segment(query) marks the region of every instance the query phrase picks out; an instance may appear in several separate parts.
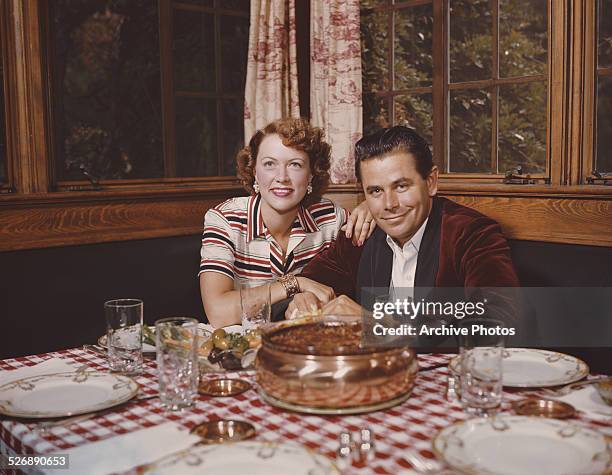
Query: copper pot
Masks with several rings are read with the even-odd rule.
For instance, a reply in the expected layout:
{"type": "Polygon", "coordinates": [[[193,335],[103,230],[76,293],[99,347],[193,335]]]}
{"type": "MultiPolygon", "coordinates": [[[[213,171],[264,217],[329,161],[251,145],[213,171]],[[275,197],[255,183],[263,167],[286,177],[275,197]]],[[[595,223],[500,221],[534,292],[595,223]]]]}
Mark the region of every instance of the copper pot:
{"type": "MultiPolygon", "coordinates": [[[[338,409],[376,407],[383,403],[407,396],[413,387],[417,371],[417,363],[414,351],[408,348],[366,348],[336,343],[324,348],[316,345],[302,344],[297,340],[294,345],[285,341],[280,343],[275,336],[290,328],[298,328],[293,322],[270,328],[264,332],[261,347],[258,352],[256,360],[257,381],[265,396],[297,406],[307,408],[338,409]]],[[[354,330],[362,328],[360,320],[332,317],[325,317],[301,324],[330,329],[351,326],[354,330]]],[[[307,327],[300,328],[303,337],[307,327]]]]}

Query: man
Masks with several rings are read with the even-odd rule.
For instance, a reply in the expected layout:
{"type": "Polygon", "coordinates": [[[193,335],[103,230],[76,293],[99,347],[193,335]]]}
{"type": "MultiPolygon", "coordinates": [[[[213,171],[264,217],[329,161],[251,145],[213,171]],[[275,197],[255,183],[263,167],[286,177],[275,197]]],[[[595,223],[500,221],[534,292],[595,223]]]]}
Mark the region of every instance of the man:
{"type": "MultiPolygon", "coordinates": [[[[413,129],[396,126],[381,130],[358,141],[355,147],[356,173],[362,184],[366,202],[378,227],[363,247],[357,247],[341,234],[331,247],[311,261],[302,271],[303,275],[333,288],[337,295],[344,294],[360,302],[360,290],[365,287],[401,288],[424,287],[458,287],[469,288],[492,287],[516,287],[519,282],[512,263],[508,244],[496,222],[474,210],[436,196],[438,185],[438,169],[433,163],[428,144],[413,129]]],[[[306,292],[295,296],[287,311],[287,316],[324,304],[306,292]]]]}

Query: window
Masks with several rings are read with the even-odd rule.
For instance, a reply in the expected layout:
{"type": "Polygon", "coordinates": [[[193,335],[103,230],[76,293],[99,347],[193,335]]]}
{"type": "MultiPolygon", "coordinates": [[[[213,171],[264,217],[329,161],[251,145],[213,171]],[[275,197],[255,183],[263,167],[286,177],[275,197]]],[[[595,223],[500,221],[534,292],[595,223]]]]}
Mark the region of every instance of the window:
{"type": "Polygon", "coordinates": [[[52,92],[51,109],[55,174],[58,182],[81,180],[87,175],[91,180],[133,180],[187,177],[235,176],[233,165],[235,153],[243,141],[242,110],[249,23],[248,2],[144,0],[64,0],[49,3],[49,74],[52,92]]]}
{"type": "MultiPolygon", "coordinates": [[[[235,157],[243,142],[243,110],[249,27],[249,1],[230,2],[218,0],[224,9],[200,8],[190,5],[174,2],[172,14],[173,18],[174,98],[176,113],[176,152],[177,162],[176,171],[178,176],[196,176],[235,175],[235,157]]],[[[213,2],[197,2],[209,5],[213,2]]]]}
{"type": "MultiPolygon", "coordinates": [[[[0,127],[0,251],[169,236],[199,234],[205,210],[243,191],[233,173],[234,154],[243,141],[242,114],[250,2],[246,0],[0,0],[0,127]]],[[[541,0],[361,0],[365,131],[393,124],[411,124],[431,142],[436,162],[444,173],[439,192],[499,220],[510,238],[610,246],[612,180],[604,173],[611,172],[612,118],[611,1],[571,2],[541,0]],[[503,178],[506,171],[519,165],[530,177],[503,178]]],[[[298,48],[306,62],[300,64],[300,87],[308,89],[308,34],[300,36],[298,26],[298,48]]],[[[330,193],[353,205],[358,199],[352,185],[331,186],[330,193]]],[[[309,15],[297,15],[303,33],[309,31],[309,15]]]]}
{"type": "Polygon", "coordinates": [[[523,173],[542,174],[547,172],[546,129],[547,120],[548,26],[547,2],[543,0],[440,0],[393,3],[381,1],[364,2],[362,9],[362,29],[364,88],[364,129],[366,133],[378,127],[398,124],[412,126],[432,144],[435,160],[446,174],[461,174],[500,175],[521,165],[523,173]]]}
{"type": "Polygon", "coordinates": [[[601,173],[612,173],[612,167],[612,20],[612,0],[599,0],[598,5],[597,62],[596,87],[596,157],[594,169],[601,173]]]}

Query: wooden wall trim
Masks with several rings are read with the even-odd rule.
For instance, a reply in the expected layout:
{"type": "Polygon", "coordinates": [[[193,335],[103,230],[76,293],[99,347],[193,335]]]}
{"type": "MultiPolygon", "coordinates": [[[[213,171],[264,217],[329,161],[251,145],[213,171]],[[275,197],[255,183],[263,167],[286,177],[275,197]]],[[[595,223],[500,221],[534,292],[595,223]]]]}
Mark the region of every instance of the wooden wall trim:
{"type": "Polygon", "coordinates": [[[35,1],[12,0],[9,4],[9,12],[11,25],[14,35],[10,37],[7,52],[9,61],[8,82],[14,94],[7,94],[10,98],[11,118],[15,118],[15,123],[9,126],[9,134],[13,144],[14,162],[12,167],[14,183],[17,193],[44,193],[48,191],[49,173],[46,157],[47,153],[47,146],[45,134],[40,132],[45,130],[45,112],[43,84],[43,71],[41,61],[41,48],[39,24],[39,3],[35,1]]]}
{"type": "MultiPolygon", "coordinates": [[[[239,194],[236,188],[227,187],[212,193],[187,189],[168,191],[135,191],[119,197],[110,192],[100,192],[93,201],[89,193],[61,193],[63,200],[58,200],[57,194],[40,195],[35,198],[18,200],[16,196],[0,201],[0,251],[28,249],[197,234],[202,230],[203,216],[208,209],[227,198],[239,194]]],[[[609,197],[558,197],[474,195],[466,192],[441,190],[440,194],[479,211],[498,221],[509,239],[590,245],[612,247],[612,201],[609,197]]],[[[363,195],[357,192],[354,185],[333,186],[326,196],[350,210],[363,199],[363,195]]]]}
{"type": "Polygon", "coordinates": [[[449,199],[475,209],[499,222],[507,238],[511,239],[600,246],[612,247],[612,200],[589,199],[513,197],[471,196],[447,195],[449,199]]]}

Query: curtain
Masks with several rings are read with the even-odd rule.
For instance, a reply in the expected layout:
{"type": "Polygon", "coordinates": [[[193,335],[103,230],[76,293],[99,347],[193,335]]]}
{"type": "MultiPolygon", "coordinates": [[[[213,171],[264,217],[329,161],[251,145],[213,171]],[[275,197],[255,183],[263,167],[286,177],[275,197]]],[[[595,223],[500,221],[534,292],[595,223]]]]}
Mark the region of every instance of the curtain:
{"type": "Polygon", "coordinates": [[[324,128],[328,140],[332,147],[332,163],[330,173],[332,183],[346,183],[355,181],[354,164],[354,144],[362,135],[362,95],[360,29],[359,0],[311,0],[311,29],[310,33],[311,61],[310,105],[311,109],[311,120],[313,124],[324,128]]]}
{"type": "Polygon", "coordinates": [[[249,42],[247,73],[245,89],[244,127],[246,144],[255,132],[272,121],[287,116],[299,117],[298,78],[297,69],[295,12],[295,0],[251,0],[249,42]]]}

